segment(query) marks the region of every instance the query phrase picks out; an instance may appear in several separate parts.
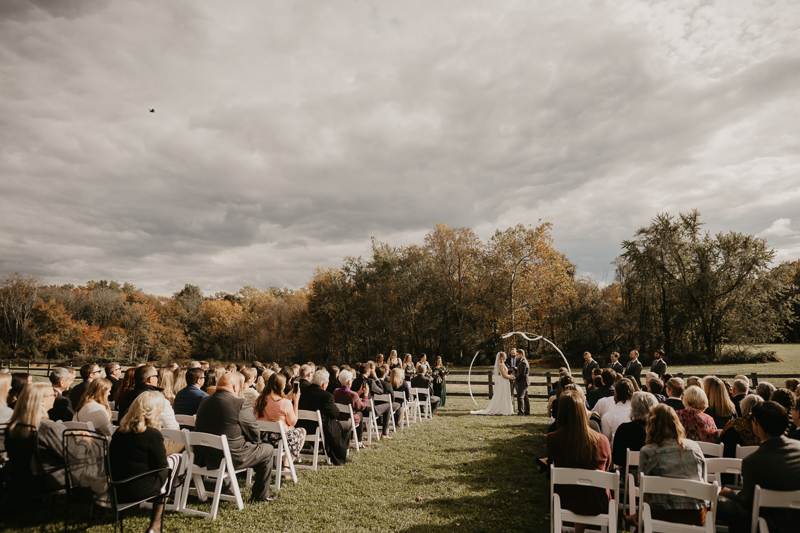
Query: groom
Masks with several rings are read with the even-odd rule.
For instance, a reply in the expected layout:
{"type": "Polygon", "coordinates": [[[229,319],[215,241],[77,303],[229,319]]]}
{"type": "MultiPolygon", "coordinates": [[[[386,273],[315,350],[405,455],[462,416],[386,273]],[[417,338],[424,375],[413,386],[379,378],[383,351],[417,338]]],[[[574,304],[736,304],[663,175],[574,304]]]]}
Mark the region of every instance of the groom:
{"type": "Polygon", "coordinates": [[[524,350],[518,350],[518,354],[519,358],[517,363],[516,372],[516,379],[518,414],[519,416],[530,415],[530,404],[528,394],[528,389],[530,384],[529,373],[529,364],[525,356],[524,350]]]}

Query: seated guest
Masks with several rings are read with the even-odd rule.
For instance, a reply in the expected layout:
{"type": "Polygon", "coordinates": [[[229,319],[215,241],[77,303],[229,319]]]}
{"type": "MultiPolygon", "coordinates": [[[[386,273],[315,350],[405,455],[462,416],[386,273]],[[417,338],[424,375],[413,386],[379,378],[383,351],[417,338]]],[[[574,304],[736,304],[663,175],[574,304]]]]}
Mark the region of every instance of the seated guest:
{"type": "MultiPolygon", "coordinates": [[[[601,419],[598,414],[587,410],[588,422],[589,428],[601,434],[601,419]]],[[[576,392],[585,401],[583,390],[580,386],[574,383],[565,385],[562,393],[568,391],[576,392]]],[[[558,430],[557,419],[552,422],[547,431],[549,433],[558,430]]]]}
{"type": "Polygon", "coordinates": [[[12,379],[11,383],[11,387],[7,397],[7,406],[13,409],[26,386],[33,383],[31,374],[26,373],[15,373],[10,375],[12,379]]]}
{"type": "Polygon", "coordinates": [[[108,396],[112,386],[110,381],[104,378],[99,378],[92,381],[76,407],[76,412],[75,419],[80,422],[91,422],[96,431],[101,432],[109,436],[111,435],[111,413],[108,401],[108,396]]]}
{"type": "Polygon", "coordinates": [[[608,397],[614,397],[614,385],[616,374],[611,368],[602,369],[601,376],[602,383],[599,387],[588,392],[587,397],[587,406],[590,410],[594,408],[598,400],[608,397]]]}
{"type": "Polygon", "coordinates": [[[121,381],[121,384],[115,395],[112,400],[119,404],[121,397],[127,392],[133,389],[135,385],[134,376],[135,371],[139,367],[129,367],[125,372],[121,381]]]}
{"type": "Polygon", "coordinates": [[[634,393],[631,400],[630,421],[619,426],[615,434],[612,455],[613,463],[619,466],[621,471],[625,469],[627,457],[627,451],[639,451],[645,442],[647,419],[653,407],[659,403],[652,394],[639,391],[634,393]]]}
{"type": "Polygon", "coordinates": [[[759,383],[756,389],[756,393],[762,397],[765,402],[770,400],[772,394],[776,388],[771,382],[763,382],[759,383]]]}
{"type": "Polygon", "coordinates": [[[550,413],[550,417],[557,421],[558,400],[568,384],[574,384],[574,378],[566,372],[565,374],[558,379],[556,394],[549,398],[548,407],[548,412],[550,413]]]}
{"type": "MultiPolygon", "coordinates": [[[[438,408],[440,402],[440,398],[432,394],[432,384],[430,378],[426,375],[427,369],[424,365],[419,364],[416,369],[417,373],[410,381],[410,387],[426,390],[430,398],[432,414],[435,414],[438,408]]],[[[423,393],[420,399],[424,401],[428,397],[423,393]]]]}
{"type": "MultiPolygon", "coordinates": [[[[358,365],[358,371],[359,375],[353,381],[352,388],[358,390],[362,388],[362,383],[366,385],[369,399],[374,400],[375,395],[383,394],[384,390],[381,384],[379,384],[375,374],[374,363],[367,363],[358,365]]],[[[375,414],[378,424],[382,426],[382,430],[381,439],[390,439],[394,437],[388,436],[389,424],[389,418],[391,405],[384,403],[374,403],[375,414]]]]}
{"type": "Polygon", "coordinates": [[[783,388],[777,388],[773,393],[770,400],[779,404],[787,411],[787,415],[789,422],[786,432],[787,435],[797,429],[792,420],[792,413],[795,409],[796,401],[795,395],[787,389],[783,388]]]}
{"type": "Polygon", "coordinates": [[[182,415],[195,415],[201,401],[209,395],[201,389],[202,385],[205,379],[204,371],[201,368],[197,367],[189,369],[186,373],[186,378],[187,386],[180,390],[176,395],[174,405],[175,414],[182,415]]]}
{"type": "Polygon", "coordinates": [[[98,365],[94,363],[89,363],[82,365],[79,371],[83,381],[79,384],[71,389],[70,398],[74,411],[80,402],[81,398],[88,388],[89,384],[95,379],[100,377],[101,371],[98,365]]]}
{"type": "Polygon", "coordinates": [[[410,401],[411,397],[409,383],[405,381],[404,377],[404,373],[402,369],[397,367],[391,370],[391,384],[394,391],[403,391],[406,401],[410,401]]]}
{"type": "Polygon", "coordinates": [[[629,421],[630,417],[631,405],[630,401],[634,392],[632,380],[624,378],[619,381],[615,387],[615,394],[614,398],[615,404],[602,415],[601,424],[602,432],[612,445],[614,436],[617,429],[621,424],[629,421]]]}
{"type": "Polygon", "coordinates": [[[108,401],[114,401],[115,396],[122,383],[120,378],[121,372],[121,366],[117,363],[107,363],[105,367],[106,378],[110,381],[112,386],[110,391],[108,401]]]}
{"type": "Polygon", "coordinates": [[[666,386],[667,397],[663,403],[673,408],[676,412],[685,408],[684,404],[681,398],[683,396],[685,389],[684,381],[678,377],[674,377],[666,382],[666,386]]]}
{"type": "Polygon", "coordinates": [[[686,379],[686,388],[690,387],[691,386],[697,386],[702,388],[702,380],[697,376],[691,376],[686,379]]]}
{"type": "Polygon", "coordinates": [[[146,391],[136,397],[121,421],[119,429],[114,433],[109,446],[109,454],[112,478],[118,481],[152,470],[163,469],[152,474],[138,478],[117,487],[117,498],[120,503],[135,502],[152,496],[151,520],[148,532],[160,533],[164,506],[172,487],[172,483],[180,468],[181,453],[167,455],[161,430],[161,411],[164,406],[164,399],[161,394],[151,391],[146,391]]]}
{"type": "MultiPolygon", "coordinates": [[[[274,449],[270,444],[261,441],[258,425],[253,411],[244,399],[237,398],[238,381],[231,375],[223,374],[217,383],[215,393],[202,401],[197,412],[195,431],[226,436],[229,444],[231,458],[235,469],[253,468],[255,473],[251,499],[253,503],[273,501],[276,497],[271,497],[269,491],[269,480],[272,467],[274,449]]],[[[195,450],[195,464],[217,469],[223,456],[220,450],[198,447],[195,450]]]]}
{"type": "Polygon", "coordinates": [[[735,379],[732,386],[733,390],[732,402],[733,402],[737,412],[737,416],[742,417],[742,411],[740,406],[740,402],[747,396],[749,392],[748,383],[742,380],[735,379]]]}
{"type": "Polygon", "coordinates": [[[721,379],[714,376],[707,376],[704,380],[704,391],[708,399],[709,404],[705,412],[714,419],[716,428],[724,428],[727,423],[737,416],[735,406],[724,384],[721,379]]]}
{"type": "Polygon", "coordinates": [[[55,489],[65,487],[62,435],[67,428],[61,423],[48,420],[47,413],[52,407],[57,394],[49,383],[34,383],[24,387],[21,391],[16,405],[5,432],[5,445],[9,463],[9,488],[14,488],[9,493],[9,503],[15,508],[21,506],[26,507],[32,503],[32,498],[44,488],[55,489]],[[45,478],[44,485],[34,474],[34,446],[37,446],[45,478]]]}
{"type": "Polygon", "coordinates": [[[252,408],[255,408],[255,404],[259,396],[259,391],[256,389],[255,384],[257,376],[257,370],[254,368],[244,368],[241,375],[244,377],[244,386],[242,394],[252,408]]]}
{"type": "Polygon", "coordinates": [[[740,407],[742,411],[742,416],[730,420],[725,426],[718,441],[724,445],[724,457],[735,457],[736,445],[745,446],[754,446],[760,443],[758,438],[752,430],[752,425],[749,418],[753,408],[757,403],[764,402],[760,396],[753,394],[748,394],[740,403],[740,407]]]}
{"type": "MultiPolygon", "coordinates": [[[[742,533],[750,531],[755,484],[763,489],[781,491],[791,491],[800,490],[800,442],[788,438],[784,436],[788,421],[786,410],[775,402],[767,401],[753,406],[751,413],[752,430],[761,441],[758,449],[742,460],[742,491],[736,491],[726,487],[721,490],[717,508],[720,520],[727,524],[731,533],[742,533]]],[[[766,521],[770,532],[785,532],[796,531],[800,518],[800,509],[765,508],[759,513],[766,521]]]]}
{"type": "MultiPolygon", "coordinates": [[[[648,419],[646,442],[640,451],[639,470],[643,475],[666,477],[698,481],[706,481],[706,465],[703,453],[697,443],[685,438],[683,428],[674,410],[667,405],[659,404],[654,407],[648,419]]],[[[705,521],[706,507],[707,503],[689,497],[661,494],[647,494],[646,500],[650,507],[652,519],[694,525],[703,525],[705,521]]],[[[638,524],[638,515],[626,516],[625,521],[631,524],[638,524]]]]}
{"type": "Polygon", "coordinates": [[[653,378],[647,381],[648,387],[648,392],[652,394],[656,399],[658,403],[662,403],[666,401],[666,397],[662,394],[664,387],[663,382],[658,378],[653,378]]]}
{"type": "Polygon", "coordinates": [[[174,372],[174,382],[173,389],[176,395],[181,390],[186,387],[186,373],[188,369],[184,368],[180,368],[174,372]]]}
{"type": "Polygon", "coordinates": [[[11,387],[11,383],[12,379],[10,374],[4,372],[0,374],[0,424],[6,424],[10,419],[14,410],[7,406],[7,397],[11,387]]]}
{"type": "Polygon", "coordinates": [[[67,395],[70,386],[74,379],[74,375],[67,367],[59,367],[52,370],[49,377],[51,384],[57,395],[55,399],[53,408],[48,413],[48,419],[55,421],[72,421],[74,414],[72,403],[67,395]]]}
{"type": "MultiPolygon", "coordinates": [[[[338,420],[339,411],[335,404],[333,395],[326,390],[328,385],[329,375],[328,370],[318,370],[313,373],[312,384],[301,390],[299,405],[299,410],[319,411],[322,417],[322,428],[325,439],[326,453],[334,465],[343,465],[346,461],[349,443],[352,437],[352,428],[344,429],[338,420]]],[[[316,431],[316,426],[313,422],[300,419],[296,426],[305,428],[307,433],[316,431]]]]}
{"type": "MultiPolygon", "coordinates": [[[[335,403],[352,406],[358,441],[362,440],[362,435],[364,423],[364,417],[369,416],[370,408],[367,400],[369,394],[366,383],[363,384],[362,389],[357,392],[350,389],[353,382],[353,374],[348,370],[343,370],[339,372],[340,388],[335,390],[333,394],[335,403]]],[[[349,421],[349,413],[340,409],[339,421],[349,421]]]]}
{"type": "Polygon", "coordinates": [[[700,387],[694,386],[689,386],[684,395],[684,401],[685,409],[677,412],[678,417],[685,430],[685,434],[688,439],[696,441],[715,443],[717,442],[719,432],[712,417],[704,413],[708,405],[708,400],[704,391],[700,387]]]}
{"type": "MultiPolygon", "coordinates": [[[[283,422],[289,450],[292,458],[297,458],[305,440],[306,430],[301,427],[297,427],[299,403],[301,395],[299,388],[293,395],[292,401],[286,398],[284,392],[285,376],[281,373],[271,375],[264,390],[258,398],[254,410],[257,419],[273,422],[283,422]]],[[[273,447],[277,447],[282,439],[281,434],[276,432],[267,432],[262,439],[270,443],[273,447]]],[[[284,456],[284,465],[288,470],[290,458],[284,456]]]]}
{"type": "Polygon", "coordinates": [[[339,388],[339,383],[338,376],[340,371],[339,367],[335,365],[331,365],[329,372],[330,374],[328,387],[326,392],[333,394],[336,389],[339,388]]]}
{"type": "MultiPolygon", "coordinates": [[[[383,365],[383,366],[375,369],[374,374],[376,378],[376,382],[382,389],[382,394],[387,395],[393,400],[388,404],[386,416],[388,422],[388,416],[393,412],[395,424],[399,424],[400,407],[400,403],[394,400],[394,389],[390,381],[386,375],[385,367],[389,365],[383,365]]],[[[379,405],[382,405],[386,402],[375,401],[376,414],[379,412],[379,405]]],[[[388,433],[388,423],[385,423],[383,428],[384,434],[388,433]]]]}
{"type": "MultiPolygon", "coordinates": [[[[583,397],[575,391],[566,391],[561,394],[557,423],[558,430],[547,434],[546,445],[549,459],[555,467],[578,468],[593,470],[608,471],[611,465],[611,452],[608,440],[605,436],[590,429],[588,423],[588,418],[583,397]]],[[[554,490],[560,497],[562,508],[583,515],[596,515],[607,512],[611,495],[608,490],[589,487],[555,485],[554,490]]],[[[587,525],[575,523],[575,533],[582,533],[587,525]]]]}
{"type": "Polygon", "coordinates": [[[175,397],[174,386],[174,374],[170,366],[158,370],[158,381],[157,386],[162,389],[162,393],[173,406],[175,397]]]}
{"type": "MultiPolygon", "coordinates": [[[[123,394],[117,406],[120,420],[124,417],[128,409],[135,399],[141,394],[146,391],[162,392],[160,388],[156,386],[158,379],[158,373],[154,366],[148,365],[137,367],[134,373],[134,389],[123,394]]],[[[162,394],[165,404],[161,413],[162,427],[169,429],[180,429],[175,417],[175,413],[171,404],[162,394]]]]}

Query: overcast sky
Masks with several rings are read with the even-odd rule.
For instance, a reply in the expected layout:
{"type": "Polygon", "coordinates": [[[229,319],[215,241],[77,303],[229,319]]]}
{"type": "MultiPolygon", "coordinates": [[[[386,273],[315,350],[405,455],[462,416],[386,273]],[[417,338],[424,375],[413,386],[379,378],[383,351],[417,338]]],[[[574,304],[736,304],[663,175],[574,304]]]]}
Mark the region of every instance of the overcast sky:
{"type": "Polygon", "coordinates": [[[578,265],[579,273],[611,281],[620,243],[660,212],[700,211],[708,229],[763,235],[782,260],[800,259],[800,3],[795,0],[674,1],[395,1],[1,0],[0,5],[0,274],[18,271],[40,274],[49,283],[84,283],[92,278],[128,281],[150,293],[168,295],[191,282],[208,294],[250,286],[302,288],[317,266],[338,267],[346,255],[368,255],[371,236],[394,245],[419,244],[437,222],[472,228],[486,241],[498,228],[551,221],[556,247],[578,265]]]}

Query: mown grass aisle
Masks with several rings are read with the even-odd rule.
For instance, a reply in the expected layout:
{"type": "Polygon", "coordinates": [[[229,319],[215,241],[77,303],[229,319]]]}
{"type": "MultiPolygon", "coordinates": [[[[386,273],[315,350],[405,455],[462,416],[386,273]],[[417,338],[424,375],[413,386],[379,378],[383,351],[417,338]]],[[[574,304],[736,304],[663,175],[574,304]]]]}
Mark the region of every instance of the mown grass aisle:
{"type": "MultiPolygon", "coordinates": [[[[401,431],[395,439],[358,453],[351,451],[352,463],[344,467],[325,467],[318,472],[298,471],[298,484],[284,481],[279,500],[271,504],[249,505],[239,512],[233,503],[222,503],[216,522],[172,513],[165,515],[165,531],[218,532],[303,532],[350,533],[364,531],[433,532],[456,531],[473,532],[522,531],[545,532],[548,526],[545,511],[547,484],[534,463],[536,457],[543,456],[545,423],[541,416],[521,417],[472,416],[468,414],[471,400],[451,397],[435,418],[401,431]]],[[[130,531],[145,531],[148,523],[146,512],[126,513],[126,528],[130,531]]],[[[34,532],[39,524],[28,517],[22,528],[4,527],[7,531],[34,532]]],[[[94,532],[113,531],[113,524],[106,523],[88,528],[94,532]]],[[[542,413],[543,402],[534,402],[532,407],[542,413]]],[[[76,523],[72,529],[85,530],[85,525],[76,523]]],[[[190,497],[190,505],[200,507],[195,498],[190,497]]],[[[50,531],[60,530],[61,523],[55,523],[50,531]]],[[[61,509],[55,517],[64,517],[61,509]]],[[[488,400],[479,401],[483,408],[488,400]]]]}

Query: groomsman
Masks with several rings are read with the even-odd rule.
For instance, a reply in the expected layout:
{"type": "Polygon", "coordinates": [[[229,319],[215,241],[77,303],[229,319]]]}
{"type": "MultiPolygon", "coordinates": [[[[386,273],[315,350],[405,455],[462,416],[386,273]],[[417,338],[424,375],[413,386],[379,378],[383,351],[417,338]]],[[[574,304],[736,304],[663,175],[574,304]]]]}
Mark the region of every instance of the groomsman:
{"type": "Polygon", "coordinates": [[[630,353],[630,361],[627,365],[624,372],[624,377],[629,377],[636,380],[637,384],[639,384],[641,389],[640,375],[642,370],[642,364],[638,360],[639,356],[639,352],[633,349],[630,353]]]}
{"type": "MultiPolygon", "coordinates": [[[[516,348],[511,348],[509,351],[509,356],[506,361],[506,364],[509,374],[516,376],[517,367],[520,360],[516,348]]],[[[517,383],[513,380],[509,380],[511,391],[511,395],[513,399],[517,388],[517,383]]]]}
{"type": "Polygon", "coordinates": [[[517,364],[516,373],[517,402],[518,410],[517,414],[521,416],[530,415],[530,404],[528,394],[528,389],[530,384],[529,375],[529,364],[525,356],[524,350],[519,350],[519,359],[517,364]]]}
{"type": "Polygon", "coordinates": [[[667,365],[663,358],[665,352],[661,349],[657,349],[654,354],[654,360],[651,366],[651,372],[656,373],[660,377],[667,372],[667,365]]]}
{"type": "Polygon", "coordinates": [[[592,372],[595,368],[599,368],[599,363],[592,358],[591,354],[588,351],[583,354],[585,362],[583,368],[582,376],[585,384],[587,386],[592,383],[592,372]]]}
{"type": "Polygon", "coordinates": [[[625,369],[621,363],[619,363],[619,352],[612,352],[610,355],[610,362],[607,367],[613,370],[618,374],[624,374],[625,369]]]}

